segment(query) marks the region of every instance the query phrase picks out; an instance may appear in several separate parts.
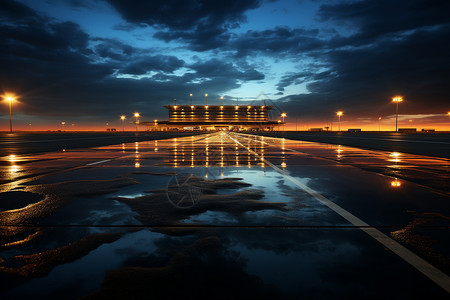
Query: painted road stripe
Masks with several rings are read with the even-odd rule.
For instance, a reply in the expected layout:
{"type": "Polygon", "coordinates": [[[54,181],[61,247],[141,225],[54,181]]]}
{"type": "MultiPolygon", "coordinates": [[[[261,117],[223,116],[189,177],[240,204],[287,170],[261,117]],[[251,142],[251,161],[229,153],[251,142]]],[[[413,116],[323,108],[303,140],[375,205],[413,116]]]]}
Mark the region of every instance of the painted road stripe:
{"type": "Polygon", "coordinates": [[[95,165],[106,162],[111,161],[111,159],[106,159],[108,160],[104,160],[91,163],[87,164],[86,165],[86,166],[90,166],[95,165]]]}
{"type": "Polygon", "coordinates": [[[266,163],[275,170],[284,176],[296,185],[312,196],[317,200],[337,213],[352,224],[353,224],[396,254],[445,290],[450,294],[450,277],[399,243],[377,229],[372,227],[368,224],[351,213],[304,184],[270,162],[229,135],[230,138],[256,156],[261,158],[266,163]]]}

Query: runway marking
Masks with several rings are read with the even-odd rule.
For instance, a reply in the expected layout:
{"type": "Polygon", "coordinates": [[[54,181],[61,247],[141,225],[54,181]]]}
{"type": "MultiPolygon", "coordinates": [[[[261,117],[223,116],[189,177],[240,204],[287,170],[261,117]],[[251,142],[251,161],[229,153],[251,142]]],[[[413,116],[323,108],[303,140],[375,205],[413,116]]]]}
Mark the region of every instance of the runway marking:
{"type": "Polygon", "coordinates": [[[244,145],[228,134],[229,137],[248,151],[262,160],[279,173],[319,201],[337,213],[352,224],[360,229],[379,242],[419,271],[450,294],[450,277],[399,243],[375,228],[371,226],[351,213],[325,197],[316,191],[310,188],[295,178],[291,176],[285,171],[279,168],[254,151],[244,145]]]}
{"type": "Polygon", "coordinates": [[[106,159],[108,160],[104,160],[91,163],[87,164],[86,165],[86,166],[90,166],[95,165],[106,162],[113,160],[111,159],[106,159]]]}

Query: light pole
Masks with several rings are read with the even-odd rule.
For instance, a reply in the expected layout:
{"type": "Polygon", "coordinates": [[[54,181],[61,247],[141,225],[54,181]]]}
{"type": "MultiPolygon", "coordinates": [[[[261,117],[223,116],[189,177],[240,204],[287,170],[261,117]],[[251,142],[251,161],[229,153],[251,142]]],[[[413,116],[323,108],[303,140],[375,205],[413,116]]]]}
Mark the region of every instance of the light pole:
{"type": "Polygon", "coordinates": [[[124,121],[126,118],[126,116],[125,115],[121,115],[120,118],[122,121],[123,129],[123,133],[124,131],[124,121]]]}
{"type": "Polygon", "coordinates": [[[62,122],[61,123],[62,127],[62,131],[64,131],[65,126],[66,122],[64,121],[62,122]]]}
{"type": "Polygon", "coordinates": [[[223,101],[224,97],[222,96],[220,97],[221,101],[221,105],[223,106],[223,101]]]}
{"type": "Polygon", "coordinates": [[[138,119],[140,116],[140,114],[136,112],[135,114],[134,112],[134,116],[136,119],[136,123],[135,121],[136,127],[136,133],[138,131],[138,127],[137,126],[139,122],[139,119],[138,119]]]}
{"type": "Polygon", "coordinates": [[[193,94],[191,92],[190,95],[190,103],[192,107],[192,98],[193,94]]]}
{"type": "Polygon", "coordinates": [[[339,130],[338,130],[340,133],[341,118],[341,117],[343,114],[343,112],[341,111],[339,111],[336,113],[339,119],[339,130]]]}
{"type": "Polygon", "coordinates": [[[10,133],[14,132],[13,131],[12,126],[12,102],[16,101],[15,100],[15,97],[11,96],[7,96],[6,99],[9,103],[10,120],[10,133]]]}
{"type": "Polygon", "coordinates": [[[392,98],[392,101],[396,103],[396,120],[395,131],[398,132],[398,104],[403,101],[402,97],[396,97],[392,98]]]}
{"type": "Polygon", "coordinates": [[[381,117],[378,118],[379,128],[380,133],[381,131],[381,126],[380,121],[381,123],[381,117]]]}
{"type": "Polygon", "coordinates": [[[209,94],[205,93],[205,104],[207,107],[207,99],[208,95],[209,94]]]}
{"type": "Polygon", "coordinates": [[[285,122],[284,118],[286,117],[286,113],[282,113],[281,115],[283,124],[283,132],[285,129],[284,125],[285,127],[285,122]]]}

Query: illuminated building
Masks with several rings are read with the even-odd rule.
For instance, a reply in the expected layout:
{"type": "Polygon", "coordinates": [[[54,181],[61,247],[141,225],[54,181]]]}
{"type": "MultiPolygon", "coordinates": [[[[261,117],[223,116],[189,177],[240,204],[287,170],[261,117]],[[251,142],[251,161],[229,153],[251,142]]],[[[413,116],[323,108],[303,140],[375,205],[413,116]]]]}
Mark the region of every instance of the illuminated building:
{"type": "Polygon", "coordinates": [[[170,130],[232,130],[237,131],[241,130],[258,131],[271,131],[281,123],[269,120],[269,112],[274,106],[237,105],[165,105],[164,107],[168,109],[169,115],[169,120],[165,121],[151,122],[141,122],[140,125],[145,125],[150,130],[159,130],[163,131],[170,130]]]}

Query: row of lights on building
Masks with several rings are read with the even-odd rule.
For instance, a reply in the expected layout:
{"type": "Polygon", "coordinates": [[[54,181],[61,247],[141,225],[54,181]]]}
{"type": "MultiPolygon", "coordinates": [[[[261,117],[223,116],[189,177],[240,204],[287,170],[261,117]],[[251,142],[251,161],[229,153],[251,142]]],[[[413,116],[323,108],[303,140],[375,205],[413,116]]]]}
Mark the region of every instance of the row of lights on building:
{"type": "MultiPolygon", "coordinates": [[[[246,106],[241,106],[238,105],[234,106],[237,111],[239,109],[244,107],[246,106]]],[[[257,106],[249,106],[251,105],[247,106],[247,109],[251,109],[252,107],[256,109],[257,109],[257,106]]],[[[172,105],[173,109],[176,110],[179,106],[177,105],[172,105]]],[[[198,106],[201,107],[205,107],[203,108],[207,109],[210,107],[207,105],[203,106],[198,106]]],[[[196,108],[196,106],[192,105],[190,107],[192,110],[196,108]]],[[[267,106],[260,106],[260,109],[263,109],[267,106]]],[[[225,107],[222,105],[221,104],[220,109],[222,109],[225,107]]]]}

